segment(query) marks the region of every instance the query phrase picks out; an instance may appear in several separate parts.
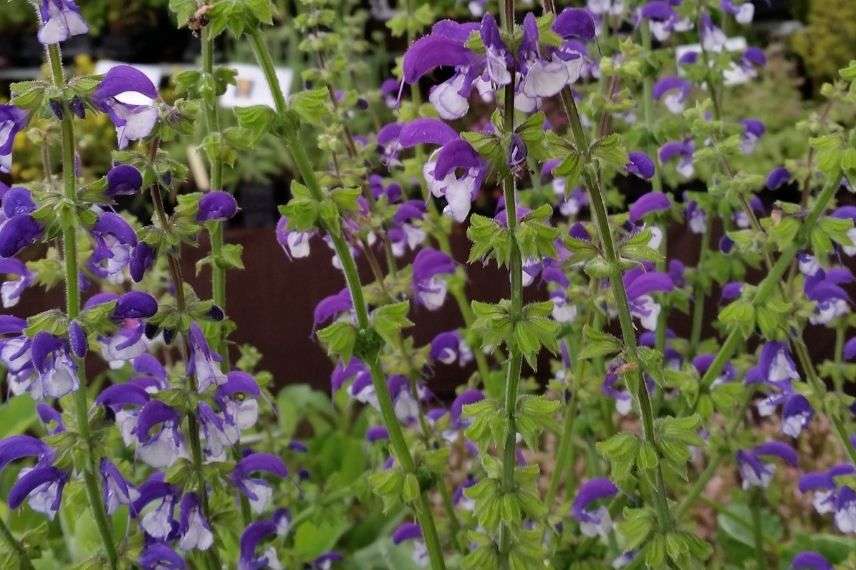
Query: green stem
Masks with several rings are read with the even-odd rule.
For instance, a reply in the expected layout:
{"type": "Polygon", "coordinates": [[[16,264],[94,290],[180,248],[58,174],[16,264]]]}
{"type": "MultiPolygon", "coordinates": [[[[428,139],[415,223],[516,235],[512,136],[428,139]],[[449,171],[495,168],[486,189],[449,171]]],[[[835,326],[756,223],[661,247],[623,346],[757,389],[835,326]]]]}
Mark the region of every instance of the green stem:
{"type": "MultiPolygon", "coordinates": [[[[702,332],[706,293],[705,287],[701,283],[694,283],[693,309],[689,353],[690,357],[694,357],[698,352],[702,332]]],[[[711,224],[708,220],[700,245],[699,261],[697,267],[697,272],[705,257],[708,250],[711,236],[711,224]]]]}
{"type": "Polygon", "coordinates": [[[572,457],[573,447],[573,434],[575,421],[578,410],[579,399],[578,394],[571,392],[571,400],[566,407],[564,421],[553,472],[550,479],[547,493],[544,502],[548,509],[552,510],[559,487],[568,471],[573,469],[573,461],[572,457]]]}
{"type": "MultiPolygon", "coordinates": [[[[199,423],[195,410],[187,412],[187,429],[191,452],[191,460],[194,472],[196,476],[199,493],[201,510],[206,519],[211,520],[208,498],[207,483],[204,475],[199,423]]],[[[176,307],[179,314],[186,314],[186,301],[184,293],[184,283],[181,271],[179,254],[170,251],[167,255],[170,276],[175,293],[176,307]]],[[[154,208],[163,230],[169,233],[171,224],[166,212],[159,184],[155,183],[151,188],[151,195],[154,208]]],[[[212,546],[205,553],[205,559],[208,566],[211,570],[215,570],[221,567],[218,555],[216,551],[216,546],[212,546]]],[[[190,388],[195,394],[198,390],[194,375],[189,375],[188,379],[190,388]]],[[[187,355],[183,343],[179,340],[179,348],[183,362],[187,362],[187,355]]],[[[152,144],[151,159],[157,155],[158,140],[152,144]]]]}
{"type": "Polygon", "coordinates": [[[11,550],[14,551],[15,555],[18,559],[20,570],[33,570],[33,567],[27,554],[26,551],[18,540],[14,536],[4,521],[0,518],[0,535],[2,535],[2,539],[11,550]]]}
{"type": "MultiPolygon", "coordinates": [[[[81,306],[78,276],[77,242],[76,237],[77,178],[75,172],[75,138],[72,114],[67,104],[63,104],[63,114],[61,122],[64,195],[67,205],[63,212],[61,221],[66,293],[66,311],[69,319],[75,319],[79,315],[81,306]]],[[[111,567],[115,570],[118,566],[118,554],[112,534],[111,524],[107,517],[103,503],[97,475],[97,451],[91,439],[88,414],[89,405],[86,383],[84,359],[75,358],[80,384],[74,394],[79,434],[86,447],[86,465],[82,468],[90,507],[103,542],[111,567]]],[[[51,69],[54,86],[60,89],[65,89],[65,78],[59,46],[53,43],[47,47],[47,55],[51,69]]]]}
{"type": "MultiPolygon", "coordinates": [[[[515,487],[515,475],[517,438],[516,411],[523,356],[517,345],[511,345],[509,351],[503,409],[505,420],[505,429],[502,459],[501,487],[504,494],[513,494],[515,487]]],[[[521,318],[523,309],[522,258],[516,234],[518,224],[516,201],[516,184],[514,174],[509,169],[504,173],[503,184],[504,198],[508,231],[511,238],[511,244],[509,260],[510,310],[510,318],[513,323],[521,318]]],[[[505,131],[511,134],[514,130],[514,77],[505,88],[504,96],[503,121],[505,131]]],[[[499,560],[501,568],[506,569],[510,567],[510,557],[512,528],[508,524],[502,523],[499,533],[499,560]]],[[[506,33],[512,34],[514,26],[514,0],[504,0],[502,15],[502,25],[506,33]]]]}
{"type": "MultiPolygon", "coordinates": [[[[625,350],[625,359],[633,367],[634,387],[638,409],[642,420],[645,440],[661,453],[657,445],[654,430],[654,413],[649,394],[642,375],[642,366],[638,355],[636,338],[627,296],[622,279],[623,273],[617,249],[614,242],[605,204],[605,198],[598,179],[587,167],[584,172],[586,184],[590,191],[592,208],[595,222],[607,262],[611,270],[610,281],[617,309],[621,332],[625,350]]],[[[562,103],[570,124],[578,149],[584,153],[588,153],[589,144],[577,109],[569,88],[565,87],[561,93],[562,103]]],[[[655,483],[654,502],[661,529],[665,531],[671,529],[672,521],[668,506],[668,496],[660,465],[655,471],[655,483]]]]}
{"type": "Polygon", "coordinates": [[[763,570],[767,568],[767,563],[764,548],[763,531],[761,513],[761,503],[764,499],[760,489],[754,489],[750,501],[750,510],[752,518],[752,527],[756,561],[758,570],[763,570]]]}
{"type": "MultiPolygon", "coordinates": [[[[399,465],[408,474],[416,474],[416,467],[395,412],[378,356],[367,358],[371,374],[373,386],[377,396],[382,418],[389,433],[393,450],[399,465]]],[[[367,306],[355,262],[349,247],[338,228],[326,228],[332,241],[341,265],[352,300],[358,328],[366,332],[371,330],[367,306]]],[[[437,570],[446,569],[442,549],[433,516],[425,492],[421,492],[412,507],[423,533],[432,569],[437,570]]],[[[273,96],[277,114],[285,118],[288,108],[280,86],[268,48],[259,29],[255,28],[248,33],[256,59],[264,74],[273,96]]],[[[315,199],[322,201],[324,196],[306,151],[303,141],[299,140],[297,132],[290,130],[284,133],[288,148],[300,176],[315,199]]]]}
{"type": "Polygon", "coordinates": [[[844,394],[843,358],[843,350],[845,342],[845,336],[847,328],[847,323],[841,318],[836,325],[836,330],[834,356],[834,364],[832,376],[836,392],[840,395],[844,394]]]}
{"type": "MultiPolygon", "coordinates": [[[[212,260],[211,267],[211,279],[212,299],[219,308],[226,312],[226,269],[218,262],[222,257],[223,246],[224,242],[223,229],[224,222],[213,222],[209,230],[209,236],[212,260]]],[[[209,136],[220,134],[221,127],[217,97],[213,90],[206,90],[203,99],[206,129],[209,136]]],[[[209,27],[205,27],[202,32],[201,51],[203,73],[213,80],[214,74],[214,39],[210,37],[209,27]]],[[[213,157],[209,157],[210,163],[210,189],[217,191],[223,190],[223,161],[216,152],[213,157]]],[[[222,357],[221,367],[224,371],[230,368],[230,359],[227,339],[225,335],[226,327],[221,327],[216,350],[222,357]]]]}
{"type": "MultiPolygon", "coordinates": [[[[647,73],[643,79],[643,120],[652,143],[654,142],[653,123],[653,100],[652,96],[653,78],[647,73]]],[[[647,19],[643,18],[640,24],[640,33],[642,41],[643,50],[645,54],[650,55],[652,51],[651,44],[651,34],[649,24],[647,19]]],[[[654,191],[662,191],[662,181],[659,160],[657,153],[656,144],[650,149],[655,165],[655,171],[652,180],[652,185],[654,191]]]]}
{"type": "Polygon", "coordinates": [[[791,344],[803,370],[808,378],[810,385],[821,402],[822,409],[832,424],[841,443],[851,462],[856,466],[856,447],[851,443],[846,425],[840,412],[830,409],[831,401],[825,398],[826,386],[819,377],[813,365],[809,351],[801,335],[794,335],[791,339],[791,344]]]}
{"type": "MultiPolygon", "coordinates": [[[[779,288],[780,282],[787,271],[797,252],[804,247],[808,241],[812,230],[837,190],[838,181],[828,182],[818,197],[813,207],[804,220],[794,240],[782,251],[781,255],[757,288],[751,304],[755,307],[763,306],[779,288]]],[[[745,336],[741,330],[733,328],[717,353],[714,360],[700,381],[702,390],[706,389],[720,373],[725,364],[732,356],[737,347],[745,340],[745,336]]]]}

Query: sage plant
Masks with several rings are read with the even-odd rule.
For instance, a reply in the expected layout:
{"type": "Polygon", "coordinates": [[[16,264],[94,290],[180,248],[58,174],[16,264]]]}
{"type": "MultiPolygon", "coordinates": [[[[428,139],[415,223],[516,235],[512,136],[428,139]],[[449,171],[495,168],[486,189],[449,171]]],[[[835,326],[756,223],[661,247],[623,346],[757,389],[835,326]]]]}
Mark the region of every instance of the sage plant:
{"type": "Polygon", "coordinates": [[[36,568],[66,563],[88,568],[550,568],[846,568],[856,562],[856,442],[852,388],[856,352],[847,261],[856,251],[856,211],[849,198],[856,172],[853,114],[856,62],[823,88],[824,105],[794,125],[774,126],[744,112],[740,98],[764,79],[767,53],[728,40],[753,24],[752,3],[589,1],[586,7],[513,2],[371,3],[300,0],[283,15],[267,0],[171,1],[177,24],[200,39],[200,67],[176,74],[167,93],[133,65],[117,65],[102,76],[76,75],[63,65],[62,44],[90,29],[73,0],[44,0],[35,7],[48,76],[12,86],[12,101],[0,107],[0,171],[14,174],[16,139],[39,141],[43,169],[39,178],[0,185],[0,301],[11,309],[32,289],[65,286],[65,306],[26,316],[0,315],[0,354],[10,395],[2,410],[25,406],[20,432],[0,440],[0,470],[8,470],[7,517],[0,522],[4,567],[36,568]],[[243,269],[240,248],[223,228],[239,211],[226,174],[274,138],[283,143],[294,178],[272,235],[294,275],[328,264],[341,274],[341,285],[316,301],[311,332],[331,359],[330,391],[274,383],[255,348],[231,342],[240,336],[229,316],[226,271],[243,269]],[[275,104],[223,110],[217,105],[236,73],[217,64],[219,39],[226,34],[249,45],[275,104]],[[304,63],[293,93],[283,92],[265,31],[290,26],[304,63]],[[84,160],[77,127],[96,116],[116,130],[108,171],[96,173],[84,160]],[[208,186],[188,193],[188,169],[171,150],[188,143],[202,150],[208,165],[208,186]],[[210,267],[211,299],[201,296],[186,277],[185,251],[201,242],[209,247],[198,267],[210,267]],[[468,279],[480,266],[495,265],[509,284],[493,302],[468,279]],[[422,342],[413,330],[451,305],[461,325],[422,342]],[[402,54],[390,54],[364,31],[370,18],[385,21],[391,37],[404,41],[402,54]],[[820,327],[830,329],[832,358],[822,362],[805,341],[820,327]],[[682,232],[698,255],[678,259],[673,239],[682,232]],[[139,217],[122,210],[122,201],[137,195],[147,207],[139,217]],[[782,130],[802,142],[783,153],[772,138],[782,130]],[[442,393],[440,371],[461,379],[453,393],[442,393]],[[461,260],[454,245],[466,240],[470,254],[461,260]]]}

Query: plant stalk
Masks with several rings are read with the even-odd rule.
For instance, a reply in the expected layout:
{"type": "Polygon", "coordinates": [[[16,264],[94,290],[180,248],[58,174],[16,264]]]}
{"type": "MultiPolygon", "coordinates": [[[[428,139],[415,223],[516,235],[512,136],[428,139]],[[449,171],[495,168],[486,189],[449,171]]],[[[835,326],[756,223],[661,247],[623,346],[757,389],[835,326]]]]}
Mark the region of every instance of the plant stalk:
{"type": "MultiPolygon", "coordinates": [[[[623,274],[617,249],[614,242],[605,204],[605,197],[597,177],[586,167],[584,171],[586,183],[591,195],[591,204],[595,222],[607,262],[611,270],[610,281],[617,308],[622,337],[625,349],[625,358],[633,368],[634,388],[639,412],[642,420],[645,440],[653,445],[659,455],[654,429],[654,412],[648,391],[643,379],[641,363],[638,355],[635,331],[631,316],[627,294],[622,281],[623,274]]],[[[564,87],[561,93],[562,104],[570,125],[577,147],[581,152],[588,153],[589,143],[569,87],[564,87]]],[[[668,496],[660,465],[658,465],[655,475],[654,501],[660,528],[665,531],[672,528],[672,520],[668,505],[668,496]]]]}
{"type": "MultiPolygon", "coordinates": [[[[383,419],[397,460],[402,469],[409,474],[416,474],[416,466],[405,439],[400,423],[395,414],[393,405],[379,360],[376,355],[367,362],[383,419]]],[[[371,330],[368,311],[355,261],[348,246],[339,230],[335,228],[326,228],[340,262],[352,300],[358,327],[362,332],[371,330]]],[[[413,509],[423,533],[432,569],[443,570],[445,566],[442,549],[433,516],[425,492],[420,492],[413,509]]],[[[277,114],[284,118],[288,110],[287,105],[274,69],[272,58],[259,29],[255,28],[248,33],[257,62],[262,69],[273,96],[277,114]]],[[[290,131],[284,134],[290,153],[301,178],[314,197],[320,201],[324,196],[302,141],[298,137],[298,132],[290,131]]]]}
{"type": "MultiPolygon", "coordinates": [[[[62,155],[64,198],[69,204],[63,211],[61,223],[62,231],[63,257],[65,268],[65,293],[66,311],[69,319],[76,319],[80,312],[81,303],[78,276],[76,206],[77,208],[77,177],[75,171],[75,140],[72,111],[64,102],[61,124],[62,138],[62,155]]],[[[118,554],[112,534],[111,522],[108,518],[103,503],[97,474],[97,449],[92,445],[88,414],[89,405],[86,384],[85,365],[83,359],[75,357],[75,362],[79,379],[79,387],[74,393],[79,434],[85,444],[87,452],[86,464],[83,468],[83,472],[89,504],[104,545],[111,568],[115,570],[118,566],[118,554]]],[[[61,89],[65,88],[65,77],[59,45],[54,44],[47,46],[47,56],[50,66],[54,85],[61,89]]]]}

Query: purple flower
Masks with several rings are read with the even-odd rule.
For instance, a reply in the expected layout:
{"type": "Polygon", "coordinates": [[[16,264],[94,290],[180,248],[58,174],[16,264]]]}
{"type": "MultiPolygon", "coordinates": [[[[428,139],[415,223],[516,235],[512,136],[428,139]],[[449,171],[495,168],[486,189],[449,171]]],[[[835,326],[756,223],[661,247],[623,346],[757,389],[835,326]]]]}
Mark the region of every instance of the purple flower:
{"type": "Polygon", "coordinates": [[[787,346],[781,342],[773,341],[765,344],[762,349],[759,361],[759,365],[762,376],[766,382],[779,386],[789,386],[792,380],[798,380],[800,377],[797,371],[793,360],[787,346]]]}
{"type": "Polygon", "coordinates": [[[797,452],[790,446],[784,443],[771,441],[759,445],[749,450],[741,450],[737,452],[736,456],[744,491],[754,486],[766,487],[772,478],[774,471],[774,465],[762,462],[762,457],[778,457],[791,466],[796,467],[798,460],[797,452]]]}
{"type": "Polygon", "coordinates": [[[258,399],[262,395],[258,385],[251,375],[242,371],[232,371],[227,374],[227,381],[217,388],[215,399],[226,415],[234,421],[240,430],[250,429],[255,425],[258,419],[259,411],[258,399]]]}
{"type": "Polygon", "coordinates": [[[163,480],[163,473],[156,473],[139,487],[139,496],[133,502],[131,506],[131,513],[136,518],[140,518],[140,525],[147,536],[159,540],[165,540],[175,532],[178,524],[174,516],[174,508],[179,498],[180,493],[178,489],[163,480]]]}
{"type": "Polygon", "coordinates": [[[720,300],[723,301],[729,302],[740,297],[742,292],[743,283],[737,281],[733,281],[725,284],[722,288],[721,293],[720,300]]]}
{"type": "Polygon", "coordinates": [[[389,439],[389,433],[386,427],[379,425],[377,426],[372,426],[367,429],[365,434],[366,440],[370,443],[375,443],[379,441],[384,441],[389,439]]]}
{"type": "Polygon", "coordinates": [[[30,347],[33,366],[37,375],[27,390],[34,399],[39,400],[47,398],[59,398],[78,389],[79,385],[77,374],[77,366],[74,362],[66,340],[45,332],[39,332],[34,336],[30,347]]]}
{"type": "Polygon", "coordinates": [[[288,471],[282,460],[277,456],[267,453],[253,453],[242,458],[235,466],[230,477],[233,484],[249,499],[252,510],[256,515],[265,511],[269,507],[273,492],[272,486],[263,479],[252,478],[251,474],[261,472],[281,478],[288,477],[288,471]]]}
{"type": "Polygon", "coordinates": [[[649,180],[654,176],[655,170],[655,166],[653,162],[644,152],[638,151],[633,151],[628,154],[629,161],[626,166],[627,171],[645,180],[649,180]]]}
{"type": "Polygon", "coordinates": [[[196,493],[191,492],[184,495],[180,503],[179,536],[179,548],[184,551],[195,549],[204,551],[209,549],[213,544],[213,535],[210,526],[203,513],[196,493]]]}
{"type": "Polygon", "coordinates": [[[0,296],[3,308],[10,308],[17,305],[23,292],[29,287],[33,279],[33,274],[29,271],[24,263],[14,257],[0,258],[0,273],[8,275],[15,275],[19,278],[6,280],[0,284],[0,296]]]}
{"type": "Polygon", "coordinates": [[[290,530],[290,517],[287,510],[280,510],[275,512],[272,518],[254,522],[247,526],[240,538],[240,556],[238,566],[239,570],[254,570],[283,568],[280,564],[274,547],[267,548],[260,556],[256,555],[259,543],[268,538],[275,536],[284,536],[290,530]]]}
{"type": "Polygon", "coordinates": [[[21,215],[30,214],[34,212],[37,207],[29,190],[21,187],[12,187],[5,192],[2,197],[2,205],[3,213],[6,218],[10,218],[21,215]]]}
{"type": "Polygon", "coordinates": [[[213,190],[203,194],[199,201],[196,217],[196,222],[219,221],[224,221],[233,217],[238,212],[238,205],[233,195],[227,192],[217,190],[213,190]]]}
{"type": "Polygon", "coordinates": [[[690,231],[695,234],[700,235],[705,233],[707,229],[707,213],[699,206],[697,202],[693,200],[688,200],[684,212],[690,231]]]}
{"type": "Polygon", "coordinates": [[[578,521],[582,532],[586,536],[606,536],[612,527],[612,522],[608,510],[604,505],[595,509],[590,508],[592,504],[599,500],[613,497],[618,493],[618,489],[608,478],[596,478],[587,481],[581,485],[573,501],[571,513],[574,519],[578,521]]]}
{"type": "Polygon", "coordinates": [[[200,431],[203,441],[203,451],[206,462],[217,462],[226,460],[226,450],[238,442],[240,435],[240,431],[233,417],[222,414],[217,414],[206,402],[200,402],[197,408],[197,415],[200,427],[200,431]]]}
{"type": "Polygon", "coordinates": [[[393,253],[397,257],[403,256],[408,249],[415,251],[425,240],[427,235],[421,224],[427,209],[423,200],[408,200],[399,205],[393,217],[394,226],[390,228],[388,234],[392,244],[393,253]]]}
{"type": "Polygon", "coordinates": [[[720,0],[720,6],[723,11],[733,16],[738,23],[746,25],[751,23],[753,19],[755,10],[752,1],[745,1],[737,5],[736,6],[732,0],[720,0]]]}
{"type": "MultiPolygon", "coordinates": [[[[815,302],[815,308],[808,320],[813,324],[828,324],[850,312],[850,298],[848,294],[841,286],[854,280],[852,273],[846,267],[835,267],[824,270],[817,267],[813,274],[808,275],[805,280],[804,289],[807,298],[815,302]]],[[[801,260],[800,265],[801,271],[803,264],[801,260]]]]}
{"type": "Polygon", "coordinates": [[[96,398],[96,403],[104,406],[112,412],[125,445],[130,447],[136,445],[139,441],[136,435],[137,425],[141,409],[151,398],[145,389],[132,381],[122,384],[115,384],[104,389],[96,398]]]}
{"type": "Polygon", "coordinates": [[[353,305],[350,293],[347,288],[343,288],[340,292],[326,297],[317,304],[314,310],[314,328],[325,324],[345,313],[349,313],[353,310],[353,305]]]}
{"type": "Polygon", "coordinates": [[[0,471],[6,468],[11,462],[30,457],[36,458],[39,464],[48,464],[52,462],[53,458],[53,450],[39,439],[28,435],[15,435],[0,440],[0,471]]]}
{"type": "Polygon", "coordinates": [[[647,271],[643,266],[629,271],[625,272],[623,279],[627,293],[632,315],[639,319],[643,327],[649,330],[655,330],[661,308],[650,294],[657,292],[668,292],[674,290],[674,284],[667,274],[655,271],[647,271]]]}
{"type": "Polygon", "coordinates": [[[412,276],[414,293],[421,304],[429,310],[439,309],[445,301],[447,290],[446,280],[442,276],[454,274],[456,267],[456,262],[444,253],[430,248],[423,248],[414,259],[412,276]]]}
{"type": "Polygon", "coordinates": [[[310,241],[315,231],[305,232],[289,230],[288,225],[288,219],[282,215],[277,223],[275,233],[277,241],[289,259],[296,258],[304,258],[309,256],[310,252],[310,241]]]}
{"type": "Polygon", "coordinates": [[[130,165],[124,164],[119,164],[111,168],[108,172],[106,177],[107,181],[107,188],[104,194],[111,199],[120,196],[128,196],[136,194],[141,188],[143,183],[142,176],[138,169],[130,165]]]}
{"type": "Polygon", "coordinates": [[[38,33],[38,41],[45,45],[58,44],[74,36],[88,34],[89,28],[74,0],[40,0],[39,11],[41,23],[38,33]]]}
{"type": "Polygon", "coordinates": [[[330,551],[317,557],[311,564],[311,570],[331,570],[336,562],[343,560],[342,555],[334,551],[330,551]]]}
{"type": "Polygon", "coordinates": [[[782,432],[791,437],[796,438],[808,424],[811,420],[814,414],[813,408],[806,397],[800,394],[793,394],[788,397],[783,406],[782,411],[782,422],[781,426],[782,432]]]}
{"type": "Polygon", "coordinates": [[[142,242],[138,242],[131,252],[131,254],[128,265],[130,275],[134,282],[141,282],[146,271],[151,268],[154,263],[155,257],[155,250],[148,245],[142,242]]]}
{"type": "Polygon", "coordinates": [[[118,214],[111,212],[102,212],[90,231],[94,244],[93,251],[87,263],[90,270],[100,277],[108,279],[114,283],[121,283],[124,279],[123,271],[129,264],[133,250],[138,242],[137,237],[131,225],[118,214]]]}
{"type": "MultiPolygon", "coordinates": [[[[819,553],[812,551],[803,551],[796,555],[791,562],[791,568],[794,570],[834,570],[834,567],[819,553]]],[[[753,5],[747,2],[748,6],[753,5]]]]}
{"type": "Polygon", "coordinates": [[[20,250],[36,241],[43,234],[43,228],[30,214],[24,215],[17,215],[7,220],[0,225],[0,257],[14,257],[20,250]]]}
{"type": "Polygon", "coordinates": [[[667,76],[657,81],[653,86],[652,95],[655,100],[661,100],[670,112],[677,114],[684,110],[686,101],[691,93],[692,87],[690,82],[676,76],[667,76]]]}
{"type": "Polygon", "coordinates": [[[809,472],[800,477],[799,483],[798,487],[801,493],[813,493],[812,503],[818,514],[825,514],[835,512],[835,505],[836,477],[856,474],[856,467],[849,464],[840,464],[823,471],[809,472]]]}
{"type": "Polygon", "coordinates": [[[36,405],[36,411],[39,418],[49,435],[55,435],[65,431],[65,427],[62,419],[62,415],[56,409],[51,406],[41,402],[36,405]]]}
{"type": "Polygon", "coordinates": [[[93,93],[92,100],[95,107],[108,115],[116,128],[119,148],[124,150],[130,142],[143,139],[153,131],[158,119],[158,109],[154,102],[158,97],[158,90],[144,73],[128,65],[119,65],[109,70],[98,87],[93,93]],[[135,100],[145,100],[144,104],[123,102],[119,96],[126,100],[129,94],[136,94],[135,100]]]}
{"type": "Polygon", "coordinates": [[[619,381],[619,377],[616,371],[617,366],[610,366],[610,370],[605,376],[601,388],[602,393],[606,396],[614,400],[615,404],[616,410],[621,416],[626,416],[631,410],[633,405],[633,401],[629,391],[616,387],[619,381]]]}
{"type": "Polygon", "coordinates": [[[135,433],[139,444],[136,451],[137,457],[153,468],[158,469],[169,468],[178,458],[186,455],[182,436],[180,430],[180,416],[173,408],[158,400],[150,400],[140,410],[135,429],[135,433]],[[151,429],[156,427],[156,433],[152,436],[151,429]]]}
{"type": "Polygon", "coordinates": [[[677,157],[678,161],[676,169],[685,179],[691,178],[694,174],[693,158],[694,148],[692,139],[688,138],[682,141],[669,141],[659,148],[659,155],[660,163],[664,164],[677,157]]]}
{"type": "Polygon", "coordinates": [[[393,544],[400,545],[406,542],[413,542],[412,558],[415,564],[420,567],[424,567],[428,565],[429,559],[429,555],[423,539],[421,529],[418,524],[410,522],[404,522],[397,527],[392,535],[393,544]]]}
{"type": "Polygon", "coordinates": [[[671,202],[668,196],[660,192],[650,192],[643,195],[632,204],[629,209],[629,220],[634,224],[639,222],[646,216],[652,213],[658,213],[668,211],[671,207],[671,202]]]}
{"type": "MultiPolygon", "coordinates": [[[[741,121],[743,128],[743,133],[741,145],[741,149],[744,154],[749,154],[753,152],[759,139],[763,136],[766,130],[764,123],[757,119],[748,118],[741,121]]],[[[748,1],[745,5],[752,5],[748,1]]]]}
{"type": "Polygon", "coordinates": [[[13,105],[0,105],[0,172],[9,173],[11,169],[12,155],[15,137],[27,124],[28,117],[25,111],[13,105]]]}
{"type": "Polygon", "coordinates": [[[639,12],[639,17],[649,20],[649,26],[652,33],[657,40],[662,42],[668,39],[674,31],[687,31],[692,29],[692,22],[687,18],[679,18],[677,13],[673,9],[671,3],[665,0],[651,0],[643,5],[639,12]]]}
{"type": "Polygon", "coordinates": [[[117,299],[115,307],[110,317],[116,321],[128,319],[144,319],[154,316],[158,309],[157,302],[153,296],[148,293],[141,291],[131,291],[122,295],[117,299]]]}
{"type": "Polygon", "coordinates": [[[188,567],[182,557],[166,544],[161,542],[152,542],[145,547],[137,561],[140,566],[143,570],[183,570],[188,567]]]}
{"type": "Polygon", "coordinates": [[[444,438],[452,442],[456,441],[460,432],[470,425],[470,421],[464,415],[464,407],[478,402],[484,400],[484,395],[482,391],[477,389],[468,389],[463,392],[454,399],[450,407],[449,416],[449,428],[443,434],[444,438]]]}
{"type": "Polygon", "coordinates": [[[724,49],[727,39],[725,35],[713,22],[709,14],[703,11],[699,19],[700,27],[699,31],[701,38],[701,43],[705,50],[709,52],[719,52],[724,49]]]}
{"type": "Polygon", "coordinates": [[[791,175],[789,171],[783,166],[779,166],[771,170],[766,179],[766,188],[770,190],[777,190],[790,181],[791,175]]]}
{"type": "Polygon", "coordinates": [[[448,331],[438,334],[431,342],[430,351],[429,355],[431,360],[443,363],[448,365],[457,362],[459,366],[465,366],[474,359],[471,350],[461,336],[458,331],[448,331]]]}
{"type": "Polygon", "coordinates": [[[447,203],[443,212],[459,222],[463,222],[469,213],[472,200],[478,192],[487,174],[487,166],[485,162],[469,143],[461,139],[455,139],[445,144],[430,155],[423,168],[423,176],[432,194],[437,197],[445,197],[447,203]]]}
{"type": "Polygon", "coordinates": [[[340,389],[345,383],[361,375],[369,375],[368,369],[362,361],[356,358],[351,358],[347,364],[340,362],[336,365],[331,375],[330,381],[331,385],[331,391],[334,393],[340,389]]]}
{"type": "Polygon", "coordinates": [[[139,492],[133,485],[128,482],[116,466],[106,458],[102,458],[100,464],[100,471],[102,479],[102,491],[103,499],[107,514],[112,515],[120,505],[130,505],[139,498],[139,492]]]}
{"type": "Polygon", "coordinates": [[[61,503],[63,489],[69,478],[68,473],[52,466],[41,464],[37,464],[34,468],[22,468],[16,481],[10,489],[7,501],[9,508],[17,509],[25,499],[33,510],[45,514],[51,521],[58,511],[61,503]]]}
{"type": "Polygon", "coordinates": [[[837,529],[843,533],[856,533],[856,492],[851,487],[844,485],[837,490],[834,506],[835,512],[834,519],[837,529]]]}
{"type": "Polygon", "coordinates": [[[189,352],[188,356],[187,373],[195,376],[197,384],[197,389],[201,394],[212,385],[218,386],[226,382],[226,376],[220,368],[221,356],[210,348],[201,329],[196,323],[192,323],[188,335],[188,346],[189,352]]]}

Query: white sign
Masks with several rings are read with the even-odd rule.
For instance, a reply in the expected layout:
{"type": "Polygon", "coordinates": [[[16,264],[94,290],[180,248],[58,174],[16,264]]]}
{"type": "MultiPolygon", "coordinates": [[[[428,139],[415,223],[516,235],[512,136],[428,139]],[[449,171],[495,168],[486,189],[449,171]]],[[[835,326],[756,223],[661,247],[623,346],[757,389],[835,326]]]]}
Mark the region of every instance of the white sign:
{"type": "MultiPolygon", "coordinates": [[[[259,66],[249,64],[233,63],[225,66],[237,71],[236,84],[228,86],[226,92],[220,99],[220,104],[226,108],[251,106],[256,105],[265,105],[274,108],[274,100],[264,74],[259,66]]],[[[288,68],[277,67],[275,71],[283,93],[287,98],[293,78],[293,71],[288,68]]]]}

